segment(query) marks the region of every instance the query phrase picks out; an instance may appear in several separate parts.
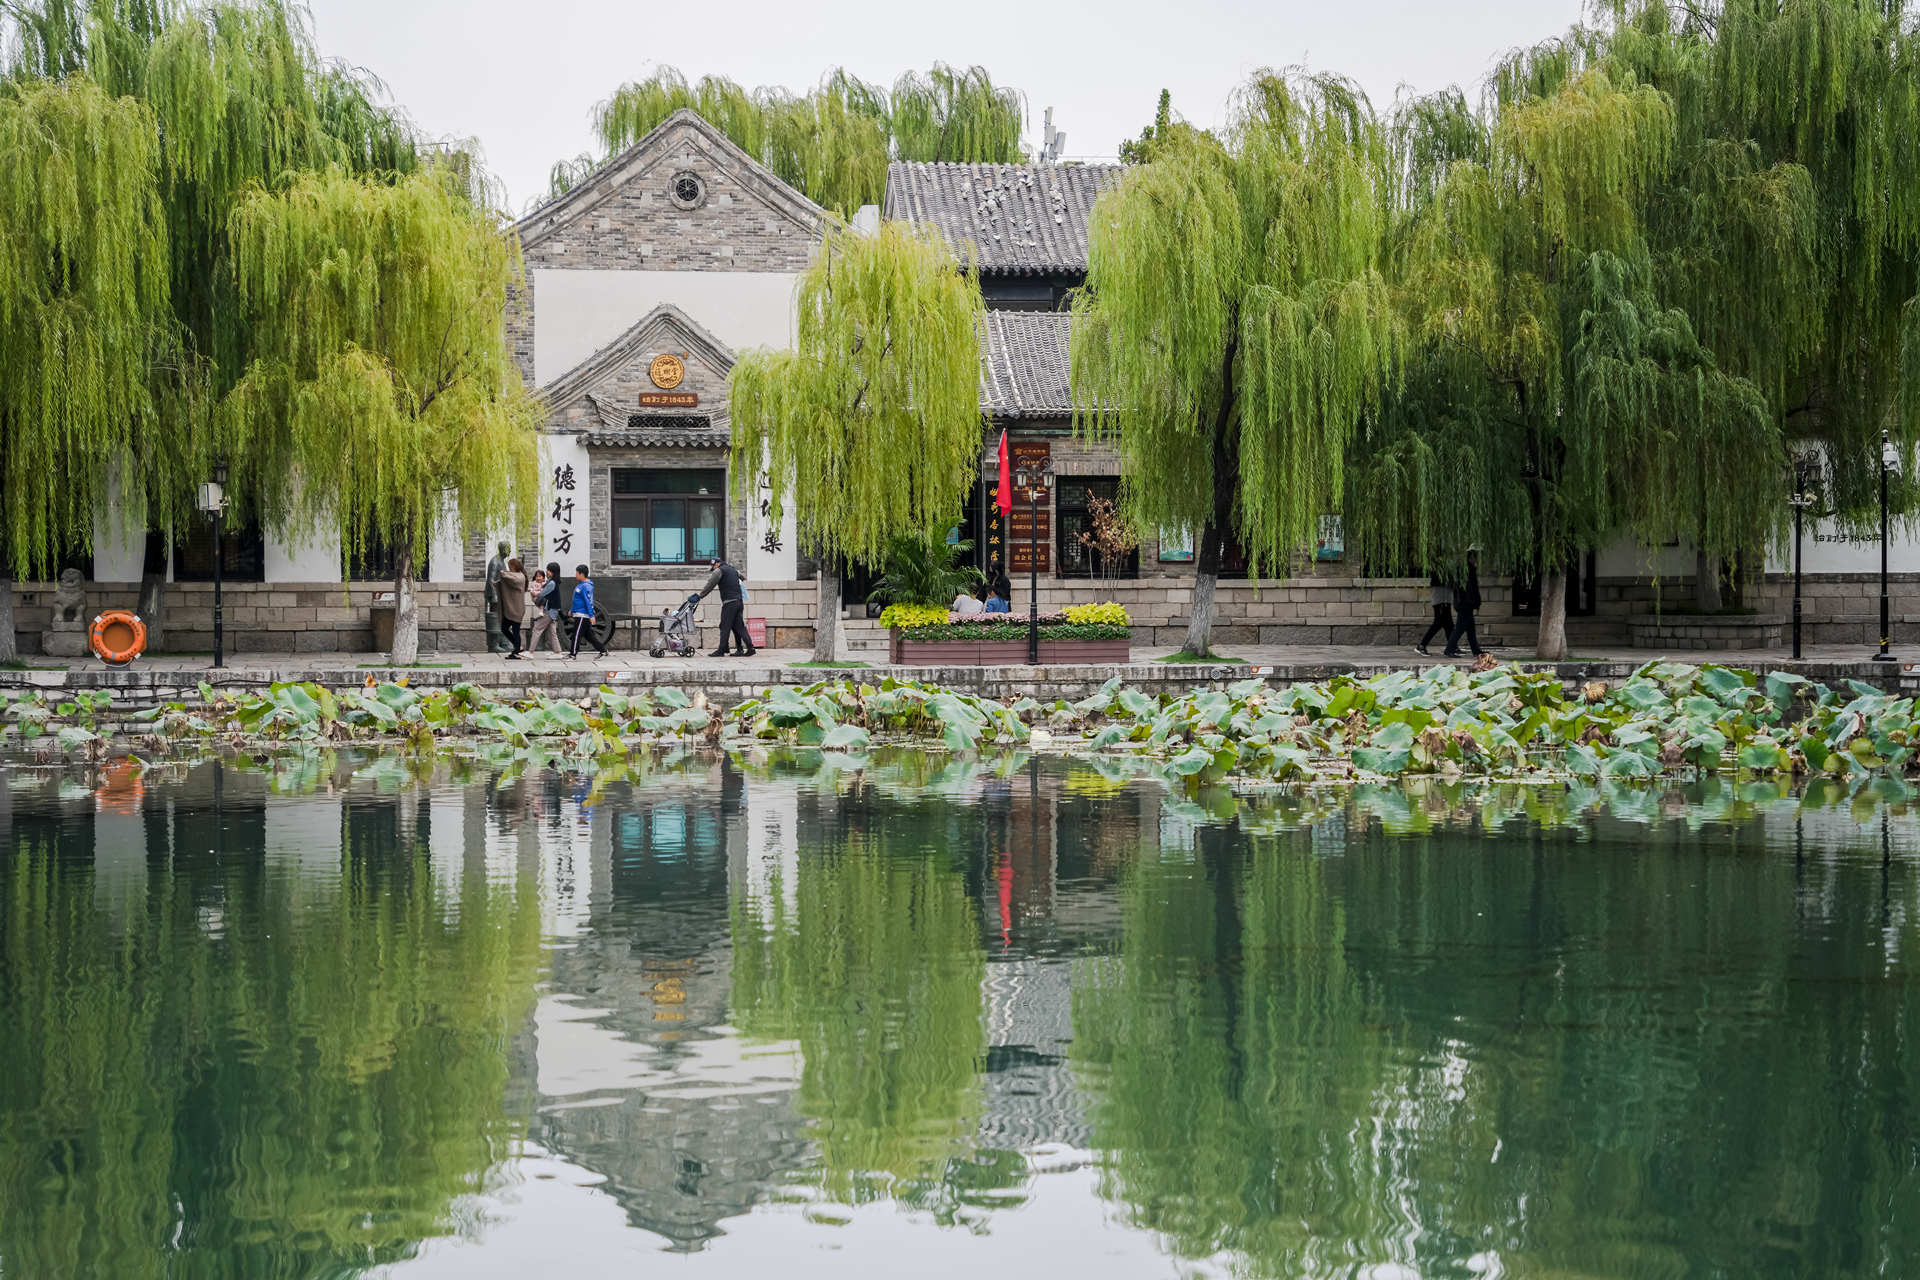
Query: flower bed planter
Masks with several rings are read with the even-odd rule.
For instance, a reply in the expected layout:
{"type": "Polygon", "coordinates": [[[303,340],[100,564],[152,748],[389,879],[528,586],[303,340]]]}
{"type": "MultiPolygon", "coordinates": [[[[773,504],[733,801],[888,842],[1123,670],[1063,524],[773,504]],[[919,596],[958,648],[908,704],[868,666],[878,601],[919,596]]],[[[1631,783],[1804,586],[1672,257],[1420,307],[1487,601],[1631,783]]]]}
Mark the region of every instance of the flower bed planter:
{"type": "MultiPolygon", "coordinates": [[[[895,664],[915,666],[961,666],[1024,665],[1028,662],[1028,645],[1025,640],[976,642],[956,640],[925,642],[904,640],[900,628],[891,628],[889,661],[895,664]]],[[[1039,644],[1040,664],[1126,663],[1130,658],[1130,641],[1126,639],[1100,640],[1043,640],[1039,644]]]]}
{"type": "Polygon", "coordinates": [[[1039,645],[1040,664],[1084,665],[1089,664],[1127,664],[1130,660],[1130,639],[1100,640],[1042,640],[1039,645]]]}
{"type": "Polygon", "coordinates": [[[961,641],[917,642],[903,640],[899,629],[894,628],[890,638],[890,661],[895,664],[919,666],[961,666],[1023,664],[1027,657],[1027,644],[1022,641],[979,642],[961,641]]]}

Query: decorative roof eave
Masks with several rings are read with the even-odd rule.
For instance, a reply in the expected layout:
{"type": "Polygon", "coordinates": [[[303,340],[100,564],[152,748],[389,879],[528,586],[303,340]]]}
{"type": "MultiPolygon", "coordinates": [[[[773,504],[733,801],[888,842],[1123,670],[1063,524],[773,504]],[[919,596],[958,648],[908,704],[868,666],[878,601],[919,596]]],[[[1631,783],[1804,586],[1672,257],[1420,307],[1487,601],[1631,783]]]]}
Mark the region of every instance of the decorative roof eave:
{"type": "Polygon", "coordinates": [[[641,171],[653,166],[681,129],[690,130],[699,140],[700,149],[715,165],[786,217],[814,232],[827,212],[786,183],[735,144],[724,133],[689,108],[681,108],[567,192],[538,207],[515,224],[523,249],[559,233],[593,210],[641,171]]]}
{"type": "MultiPolygon", "coordinates": [[[[736,360],[730,348],[674,304],[663,302],[656,306],[620,336],[559,377],[544,390],[550,414],[560,414],[569,409],[648,347],[656,330],[665,328],[673,331],[690,355],[698,356],[724,378],[736,360]]],[[[605,416],[595,401],[595,410],[604,422],[605,416]]]]}
{"type": "Polygon", "coordinates": [[[580,437],[587,446],[617,448],[674,448],[727,450],[731,446],[730,432],[723,427],[703,432],[678,431],[668,432],[620,431],[590,431],[580,437]]]}

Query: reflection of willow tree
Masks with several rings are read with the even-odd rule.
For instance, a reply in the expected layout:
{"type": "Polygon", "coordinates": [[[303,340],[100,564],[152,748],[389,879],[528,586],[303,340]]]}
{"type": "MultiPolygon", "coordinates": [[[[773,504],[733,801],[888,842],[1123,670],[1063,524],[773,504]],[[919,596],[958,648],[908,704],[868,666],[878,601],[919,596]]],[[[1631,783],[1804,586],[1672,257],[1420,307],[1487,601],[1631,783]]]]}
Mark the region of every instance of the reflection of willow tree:
{"type": "Polygon", "coordinates": [[[1462,1274],[1465,1259],[1491,1248],[1513,1274],[1895,1274],[1920,1252],[1920,1184],[1909,1175],[1912,1135],[1920,1130],[1920,1051],[1907,1028],[1920,1008],[1900,958],[1919,942],[1897,871],[1887,906],[1877,858],[1801,869],[1754,837],[1601,824],[1585,843],[1562,831],[1501,840],[1448,832],[1417,841],[1359,834],[1341,857],[1315,856],[1305,840],[1251,841],[1196,860],[1146,852],[1122,884],[1125,935],[1118,956],[1091,964],[1076,987],[1074,1060],[1095,1093],[1096,1139],[1109,1153],[1107,1192],[1187,1257],[1232,1251],[1257,1275],[1343,1275],[1393,1261],[1427,1274],[1462,1274]],[[1798,918],[1812,901],[1826,919],[1798,918]]]}
{"type": "Polygon", "coordinates": [[[408,851],[387,836],[363,840],[352,822],[342,874],[319,885],[262,869],[249,849],[246,864],[174,869],[152,875],[144,911],[117,925],[96,907],[90,866],[52,832],[24,833],[0,871],[0,1251],[9,1276],[327,1276],[408,1255],[418,1240],[447,1232],[454,1198],[476,1190],[513,1130],[505,1105],[509,1038],[525,1019],[538,966],[539,907],[532,889],[466,876],[455,900],[430,872],[424,842],[408,851]]]}
{"type": "Polygon", "coordinates": [[[1378,1150],[1372,1145],[1372,1101],[1396,1048],[1343,954],[1344,913],[1317,860],[1291,857],[1214,865],[1145,852],[1121,883],[1125,931],[1120,956],[1092,964],[1076,983],[1074,1059],[1096,1089],[1095,1134],[1109,1154],[1107,1195],[1130,1203],[1138,1225],[1166,1234],[1180,1252],[1196,1257],[1230,1249],[1278,1266],[1289,1257],[1302,1273],[1343,1274],[1360,1242],[1377,1239],[1393,1222],[1396,1208],[1382,1199],[1378,1150]]]}
{"type": "Polygon", "coordinates": [[[764,901],[745,894],[734,900],[733,1006],[739,1027],[749,1036],[798,1041],[805,1061],[798,1105],[820,1150],[814,1175],[827,1195],[850,1204],[888,1197],[941,1207],[970,1182],[965,1158],[980,1108],[978,1068],[984,1050],[983,967],[976,913],[962,874],[936,854],[895,852],[895,840],[857,834],[832,850],[803,845],[796,885],[772,884],[764,901]]]}

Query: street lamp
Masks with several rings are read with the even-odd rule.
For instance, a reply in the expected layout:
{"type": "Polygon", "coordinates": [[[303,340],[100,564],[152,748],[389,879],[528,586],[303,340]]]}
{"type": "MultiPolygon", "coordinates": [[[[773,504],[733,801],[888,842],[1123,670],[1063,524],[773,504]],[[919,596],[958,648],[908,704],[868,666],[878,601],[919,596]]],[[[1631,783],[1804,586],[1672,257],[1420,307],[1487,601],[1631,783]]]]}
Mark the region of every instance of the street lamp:
{"type": "Polygon", "coordinates": [[[1891,442],[1889,430],[1883,426],[1879,490],[1881,526],[1880,549],[1880,650],[1871,660],[1885,662],[1896,661],[1890,651],[1890,622],[1888,572],[1889,517],[1888,512],[1888,475],[1900,469],[1900,450],[1891,442]]]}
{"type": "Polygon", "coordinates": [[[216,461],[211,469],[211,482],[200,486],[198,506],[201,511],[211,513],[213,517],[213,548],[214,580],[213,628],[214,646],[212,667],[216,669],[224,668],[222,579],[223,562],[221,540],[223,514],[226,503],[224,488],[229,474],[224,461],[216,461]]]}
{"type": "Polygon", "coordinates": [[[1818,451],[1809,449],[1793,454],[1794,489],[1788,501],[1794,510],[1794,589],[1792,622],[1793,660],[1798,661],[1802,658],[1801,631],[1802,609],[1802,551],[1803,517],[1806,509],[1816,503],[1821,461],[1818,451]]]}
{"type": "Polygon", "coordinates": [[[1015,470],[1015,484],[1026,490],[1029,504],[1029,528],[1030,596],[1029,625],[1029,666],[1038,666],[1037,555],[1038,533],[1037,507],[1041,490],[1050,490],[1054,477],[1050,460],[1037,466],[1022,465],[1015,470]]]}

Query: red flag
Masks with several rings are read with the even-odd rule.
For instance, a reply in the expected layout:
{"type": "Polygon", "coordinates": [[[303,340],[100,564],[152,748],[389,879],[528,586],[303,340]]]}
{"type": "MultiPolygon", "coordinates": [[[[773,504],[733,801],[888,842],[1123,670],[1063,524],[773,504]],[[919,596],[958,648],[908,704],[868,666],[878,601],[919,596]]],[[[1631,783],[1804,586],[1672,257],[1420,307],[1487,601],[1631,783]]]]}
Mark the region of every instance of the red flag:
{"type": "Polygon", "coordinates": [[[1012,483],[1007,434],[1003,428],[998,451],[999,474],[996,506],[1003,516],[1010,514],[1013,505],[1012,490],[1012,483]]]}

